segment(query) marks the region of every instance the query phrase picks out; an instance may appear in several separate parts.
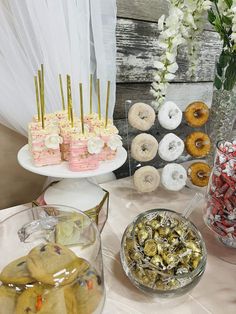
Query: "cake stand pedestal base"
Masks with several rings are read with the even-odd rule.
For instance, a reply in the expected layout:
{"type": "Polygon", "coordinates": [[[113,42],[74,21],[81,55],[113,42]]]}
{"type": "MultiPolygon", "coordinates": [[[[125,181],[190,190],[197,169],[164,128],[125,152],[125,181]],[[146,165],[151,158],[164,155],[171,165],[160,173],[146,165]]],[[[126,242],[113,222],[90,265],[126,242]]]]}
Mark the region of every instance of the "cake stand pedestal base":
{"type": "Polygon", "coordinates": [[[85,211],[95,207],[99,204],[104,197],[106,193],[101,187],[91,181],[91,179],[81,178],[75,179],[63,179],[57,183],[53,185],[46,190],[44,195],[44,199],[47,204],[58,204],[76,208],[80,210],[85,211]]]}

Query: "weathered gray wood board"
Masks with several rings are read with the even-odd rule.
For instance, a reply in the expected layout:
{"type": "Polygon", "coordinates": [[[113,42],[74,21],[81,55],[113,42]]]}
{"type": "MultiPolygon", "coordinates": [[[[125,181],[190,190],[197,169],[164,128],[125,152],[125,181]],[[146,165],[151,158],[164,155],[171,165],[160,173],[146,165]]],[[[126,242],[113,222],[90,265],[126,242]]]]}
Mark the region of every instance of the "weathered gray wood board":
{"type": "Polygon", "coordinates": [[[118,17],[123,17],[132,19],[136,19],[150,21],[155,21],[157,22],[160,16],[167,13],[168,6],[168,2],[165,0],[117,0],[117,3],[118,17]]]}
{"type": "MultiPolygon", "coordinates": [[[[117,11],[118,17],[121,17],[130,19],[134,19],[152,22],[158,22],[158,20],[163,14],[166,15],[168,14],[168,0],[117,0],[117,11]]],[[[205,29],[212,29],[210,24],[208,23],[206,18],[206,22],[205,29]]]]}
{"type": "MultiPolygon", "coordinates": [[[[161,51],[157,44],[158,40],[158,32],[157,23],[151,23],[147,22],[123,19],[119,19],[117,25],[117,82],[148,82],[152,81],[154,69],[153,66],[154,62],[161,53],[161,51]]],[[[188,60],[186,50],[185,48],[181,48],[178,55],[178,59],[179,69],[176,77],[174,81],[179,82],[204,81],[212,81],[214,76],[214,71],[216,56],[219,55],[221,48],[221,44],[218,36],[215,32],[209,31],[204,31],[199,38],[200,47],[198,64],[196,71],[196,77],[193,78],[188,75],[188,60]]]]}
{"type": "MultiPolygon", "coordinates": [[[[183,111],[187,105],[196,100],[205,102],[210,107],[212,99],[213,85],[211,82],[199,82],[197,83],[171,83],[168,89],[166,97],[166,101],[174,101],[183,111]]],[[[150,93],[150,83],[121,83],[117,85],[117,94],[115,110],[114,115],[114,119],[123,119],[125,116],[125,109],[124,105],[126,100],[131,100],[133,103],[138,102],[144,102],[150,104],[154,97],[150,93]]]]}

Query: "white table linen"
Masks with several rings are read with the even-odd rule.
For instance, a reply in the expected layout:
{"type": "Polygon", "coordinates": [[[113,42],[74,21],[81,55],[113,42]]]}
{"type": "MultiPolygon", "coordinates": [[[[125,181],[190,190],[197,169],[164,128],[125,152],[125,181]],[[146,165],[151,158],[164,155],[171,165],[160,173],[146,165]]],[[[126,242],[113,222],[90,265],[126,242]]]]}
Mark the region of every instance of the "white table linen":
{"type": "MultiPolygon", "coordinates": [[[[142,195],[137,193],[133,190],[129,178],[119,180],[110,182],[101,186],[110,192],[110,206],[108,219],[102,233],[103,256],[105,277],[106,293],[106,301],[103,314],[141,314],[145,313],[152,314],[160,313],[165,314],[202,314],[206,313],[219,314],[236,314],[236,266],[222,261],[219,257],[222,253],[213,235],[204,224],[202,217],[202,205],[196,204],[197,207],[190,217],[191,219],[200,230],[205,240],[208,252],[208,258],[206,270],[199,284],[187,295],[178,299],[168,300],[163,300],[149,297],[134,287],[124,273],[120,261],[119,255],[121,239],[126,226],[142,211],[154,208],[167,208],[175,210],[179,212],[184,209],[195,193],[195,191],[185,187],[181,192],[169,192],[161,189],[150,194],[142,195]]],[[[1,221],[8,216],[24,209],[30,205],[21,205],[0,211],[0,219],[1,221]]]]}

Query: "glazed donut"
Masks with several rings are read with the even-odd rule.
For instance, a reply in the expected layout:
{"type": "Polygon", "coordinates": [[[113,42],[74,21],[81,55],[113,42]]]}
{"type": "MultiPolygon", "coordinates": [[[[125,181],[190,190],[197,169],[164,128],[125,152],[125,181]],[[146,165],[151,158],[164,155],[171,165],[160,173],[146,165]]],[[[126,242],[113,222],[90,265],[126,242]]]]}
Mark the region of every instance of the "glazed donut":
{"type": "Polygon", "coordinates": [[[207,105],[205,103],[201,102],[192,102],[186,109],[184,115],[187,122],[191,127],[200,127],[204,125],[207,121],[209,117],[209,109],[207,105]]]}
{"type": "Polygon", "coordinates": [[[169,130],[173,130],[177,128],[180,124],[182,120],[182,112],[179,108],[174,102],[168,101],[169,102],[164,103],[159,110],[158,115],[158,120],[161,126],[166,129],[169,130]]]}
{"type": "Polygon", "coordinates": [[[168,133],[170,134],[165,135],[161,141],[160,141],[158,150],[160,158],[166,161],[170,162],[175,160],[182,155],[182,154],[184,150],[184,143],[179,137],[172,133],[168,133]]]}
{"type": "Polygon", "coordinates": [[[150,105],[143,103],[136,103],[130,107],[128,114],[128,120],[131,126],[137,129],[142,131],[146,131],[150,129],[153,125],[155,121],[156,117],[155,111],[154,110],[150,105]]]}
{"type": "Polygon", "coordinates": [[[133,140],[131,146],[131,156],[136,160],[140,162],[146,162],[151,160],[154,159],[157,153],[158,147],[158,143],[156,139],[152,135],[144,133],[137,135],[133,140]]]}
{"type": "Polygon", "coordinates": [[[210,151],[211,147],[211,143],[210,139],[207,134],[206,134],[202,132],[192,132],[191,134],[187,136],[185,144],[187,152],[192,156],[197,158],[202,157],[204,157],[208,155],[210,151]]]}
{"type": "Polygon", "coordinates": [[[188,169],[188,175],[192,183],[197,186],[202,187],[207,186],[208,184],[209,178],[211,171],[211,169],[209,165],[203,162],[195,162],[197,163],[193,163],[188,169]]]}
{"type": "Polygon", "coordinates": [[[152,191],[156,190],[160,183],[160,176],[158,171],[155,167],[149,166],[146,166],[139,168],[134,174],[133,180],[134,178],[134,185],[137,190],[137,191],[145,193],[150,192],[154,192],[152,191]]]}
{"type": "Polygon", "coordinates": [[[184,167],[178,164],[174,163],[169,163],[171,164],[167,164],[163,169],[161,179],[162,184],[167,190],[174,191],[178,191],[182,189],[185,185],[187,180],[187,173],[184,167]]]}

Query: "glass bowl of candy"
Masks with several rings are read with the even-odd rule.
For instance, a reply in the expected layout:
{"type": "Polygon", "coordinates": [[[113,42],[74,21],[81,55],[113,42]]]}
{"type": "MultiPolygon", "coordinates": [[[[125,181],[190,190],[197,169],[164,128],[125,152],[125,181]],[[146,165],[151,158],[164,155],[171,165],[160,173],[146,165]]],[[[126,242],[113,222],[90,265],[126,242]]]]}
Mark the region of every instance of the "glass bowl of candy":
{"type": "Polygon", "coordinates": [[[228,142],[230,141],[219,141],[217,144],[213,169],[210,177],[206,197],[206,205],[204,213],[204,220],[207,225],[217,236],[221,243],[225,245],[225,247],[232,248],[232,254],[226,252],[225,259],[222,254],[223,259],[235,264],[236,262],[236,219],[236,141],[228,142]]]}
{"type": "Polygon", "coordinates": [[[98,314],[102,312],[105,298],[102,260],[100,234],[96,225],[89,217],[82,212],[65,206],[51,205],[27,209],[9,217],[0,224],[0,246],[1,250],[0,269],[0,309],[4,309],[4,313],[34,313],[67,314],[71,313],[98,314]]]}
{"type": "Polygon", "coordinates": [[[120,256],[123,268],[127,276],[136,287],[142,291],[154,297],[169,298],[181,296],[187,293],[196,286],[205,271],[207,256],[205,244],[200,233],[193,223],[179,213],[166,209],[153,209],[143,213],[136,217],[132,223],[126,229],[122,239],[120,256]]]}

